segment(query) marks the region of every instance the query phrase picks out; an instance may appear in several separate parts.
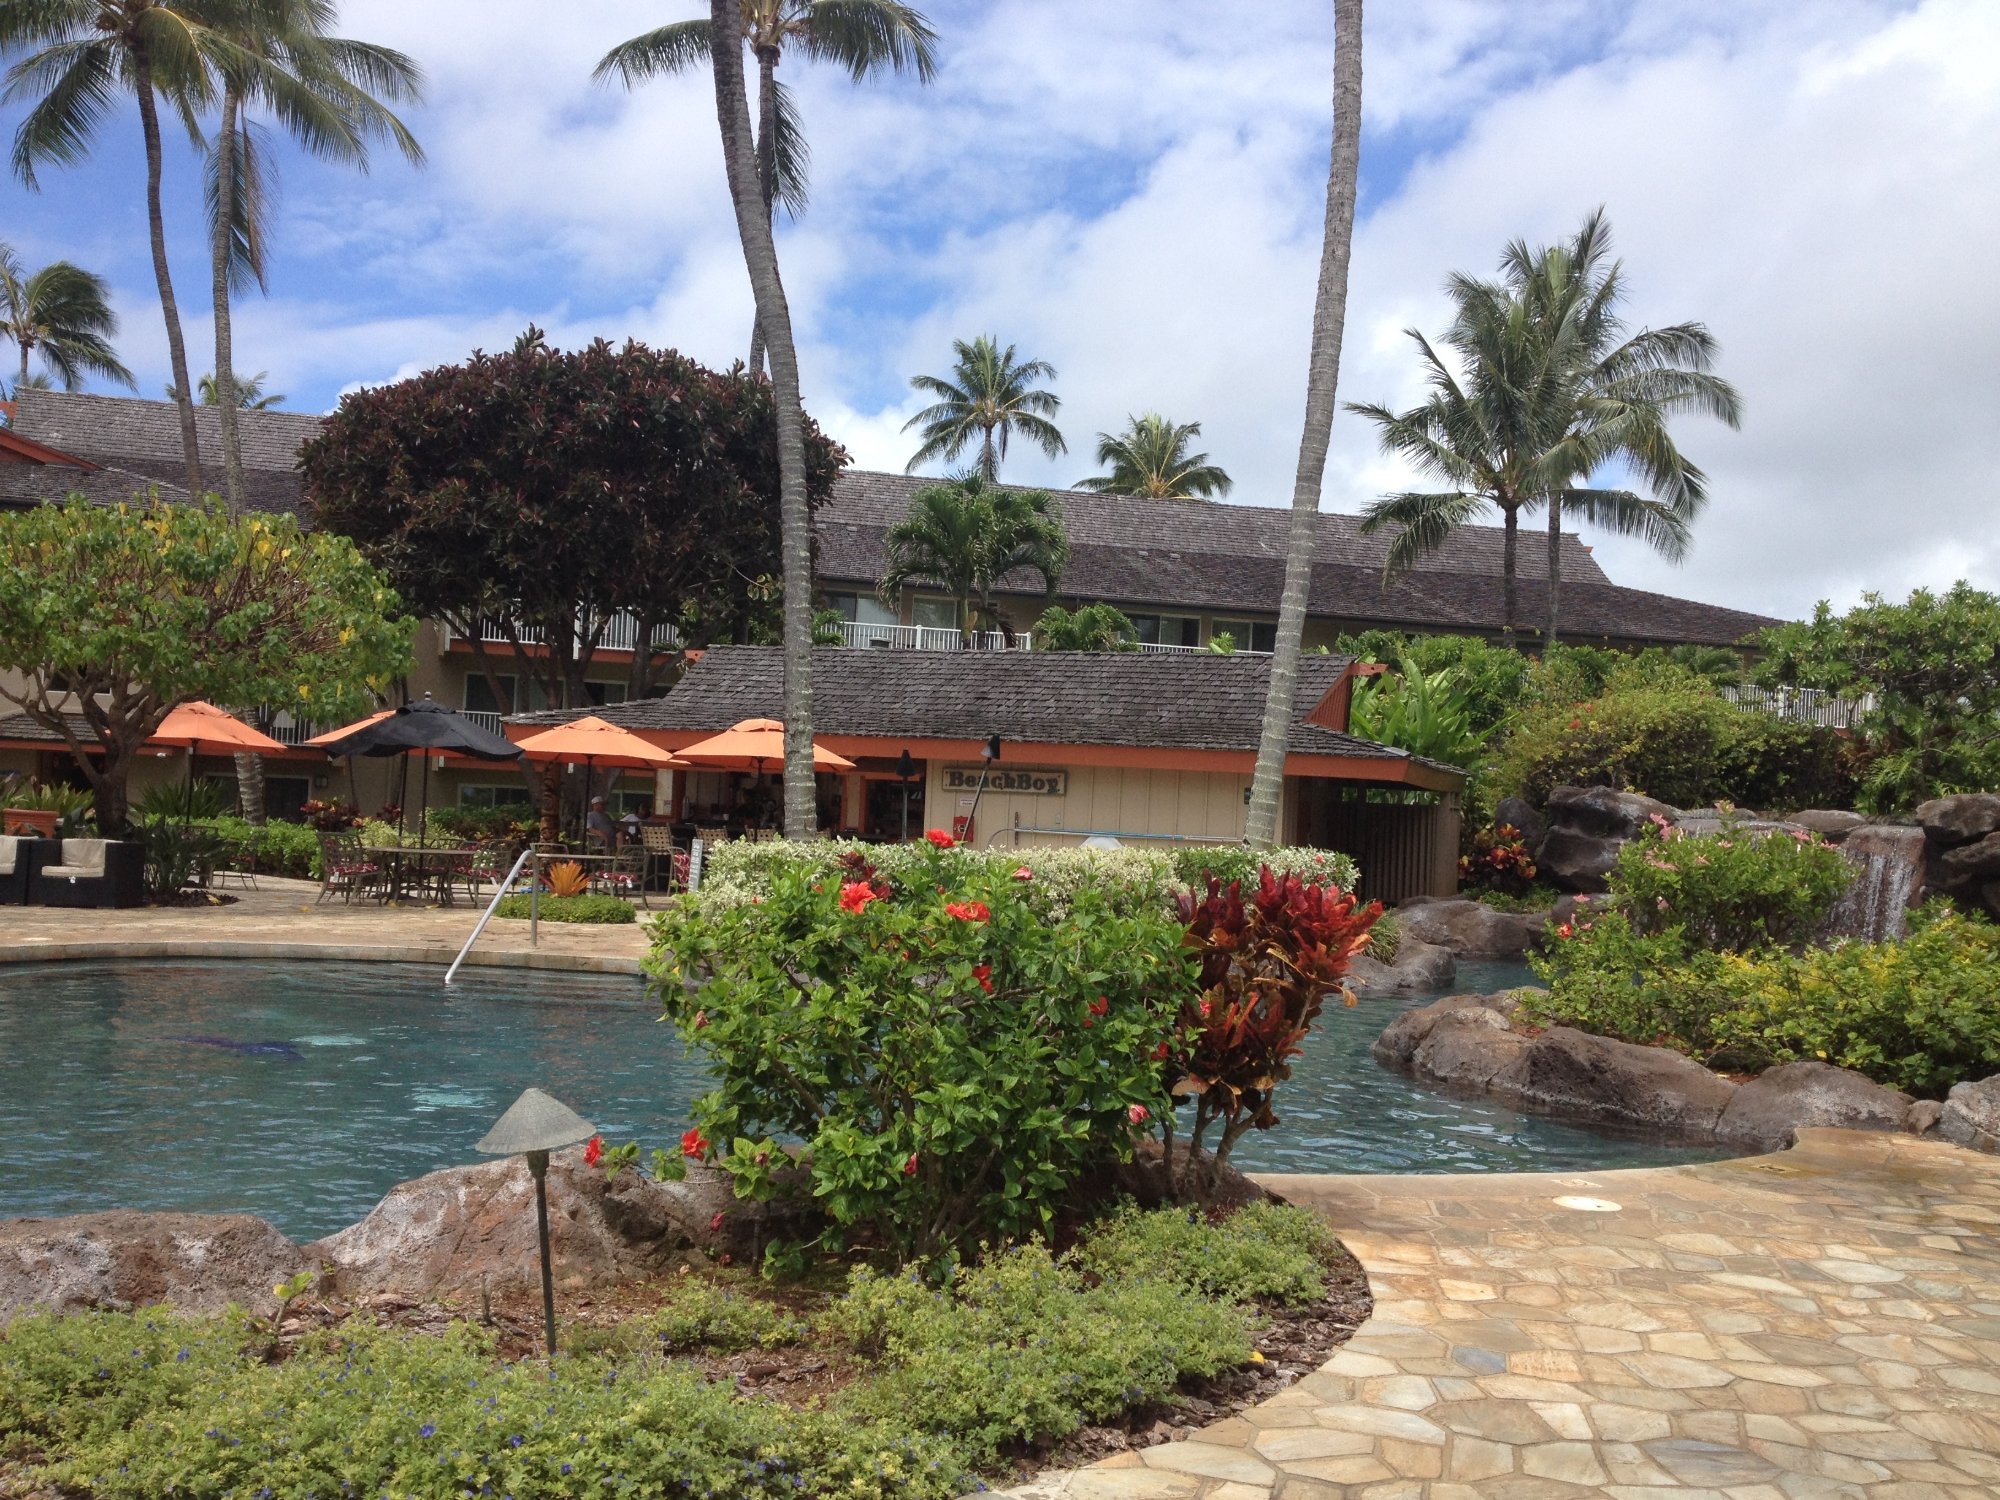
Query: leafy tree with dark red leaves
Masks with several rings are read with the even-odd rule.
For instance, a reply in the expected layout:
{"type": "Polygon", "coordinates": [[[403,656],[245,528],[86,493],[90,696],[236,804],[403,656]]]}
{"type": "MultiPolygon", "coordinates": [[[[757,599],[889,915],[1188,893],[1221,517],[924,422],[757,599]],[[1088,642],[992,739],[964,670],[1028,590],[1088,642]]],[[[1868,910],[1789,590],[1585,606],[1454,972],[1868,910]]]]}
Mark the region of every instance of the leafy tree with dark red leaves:
{"type": "MultiPolygon", "coordinates": [[[[1211,1189],[1242,1135],[1278,1124],[1271,1102],[1329,994],[1339,991],[1350,1006],[1355,1000],[1343,983],[1352,955],[1367,948],[1370,929],[1384,910],[1379,902],[1361,905],[1354,894],[1291,875],[1280,877],[1264,865],[1256,889],[1246,899],[1240,883],[1209,879],[1205,895],[1182,892],[1178,910],[1199,967],[1199,991],[1184,1003],[1176,1042],[1169,1045],[1169,1067],[1182,1075],[1171,1090],[1176,1099],[1193,1098],[1196,1110],[1179,1191],[1199,1197],[1211,1189]],[[1219,1121],[1223,1128],[1212,1158],[1203,1163],[1200,1150],[1209,1128],[1219,1121]]],[[[1163,1121],[1171,1170],[1172,1116],[1163,1121]]]]}
{"type": "MultiPolygon", "coordinates": [[[[499,701],[507,701],[483,649],[481,623],[494,624],[513,645],[520,670],[540,672],[547,703],[583,707],[586,672],[615,613],[630,612],[640,626],[631,687],[639,695],[651,689],[651,639],[657,627],[673,624],[688,644],[747,637],[774,617],[780,534],[776,427],[770,386],[741,372],[717,373],[673,351],[600,341],[574,353],[551,349],[532,326],[513,348],[349,395],[300,457],[310,509],[318,526],[350,536],[390,577],[407,606],[470,639],[499,701]]],[[[806,419],[810,501],[823,503],[847,454],[806,419]]]]}

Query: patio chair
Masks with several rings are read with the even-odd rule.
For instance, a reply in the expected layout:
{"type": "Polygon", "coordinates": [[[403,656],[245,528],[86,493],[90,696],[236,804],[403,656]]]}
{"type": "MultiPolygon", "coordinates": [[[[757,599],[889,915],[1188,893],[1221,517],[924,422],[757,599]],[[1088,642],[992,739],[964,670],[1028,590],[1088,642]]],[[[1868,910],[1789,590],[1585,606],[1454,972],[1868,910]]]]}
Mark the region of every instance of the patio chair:
{"type": "Polygon", "coordinates": [[[730,838],[727,826],[704,826],[697,828],[696,835],[708,850],[712,850],[730,838]]]}
{"type": "Polygon", "coordinates": [[[372,893],[381,887],[382,871],[363,851],[359,837],[352,834],[322,834],[320,841],[322,860],[322,879],[318,902],[324,902],[336,894],[350,905],[356,893],[372,893]]]}
{"type": "Polygon", "coordinates": [[[647,879],[649,884],[665,870],[669,882],[667,888],[671,889],[671,861],[677,850],[671,827],[659,825],[642,825],[640,832],[641,840],[646,857],[645,863],[647,879]]]}
{"type": "Polygon", "coordinates": [[[513,862],[507,850],[494,847],[481,849],[449,864],[443,879],[443,888],[448,896],[451,888],[463,888],[471,901],[476,905],[487,899],[488,889],[497,887],[507,878],[513,862]]]}
{"type": "Polygon", "coordinates": [[[57,842],[28,835],[0,835],[0,905],[26,905],[30,903],[34,875],[44,861],[53,859],[58,847],[57,842]]]}
{"type": "Polygon", "coordinates": [[[629,899],[636,898],[642,906],[650,907],[645,888],[645,868],[648,856],[642,848],[633,847],[619,852],[611,861],[590,866],[590,887],[592,891],[629,899]]]}
{"type": "Polygon", "coordinates": [[[137,843],[110,840],[63,838],[54,862],[45,863],[33,874],[33,899],[42,906],[70,908],[130,908],[144,904],[143,851],[137,843]]]}

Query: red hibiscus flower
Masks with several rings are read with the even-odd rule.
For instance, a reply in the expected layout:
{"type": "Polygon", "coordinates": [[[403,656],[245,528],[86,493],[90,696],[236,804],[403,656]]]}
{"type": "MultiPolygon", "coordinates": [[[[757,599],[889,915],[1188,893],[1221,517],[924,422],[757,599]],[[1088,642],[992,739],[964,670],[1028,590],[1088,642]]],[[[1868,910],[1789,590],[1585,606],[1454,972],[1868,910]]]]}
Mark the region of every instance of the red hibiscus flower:
{"type": "Polygon", "coordinates": [[[972,972],[975,979],[985,993],[992,994],[994,989],[991,979],[991,965],[982,964],[975,967],[972,972]]]}
{"type": "Polygon", "coordinates": [[[1100,995],[1089,1004],[1088,1008],[1091,1015],[1098,1017],[1104,1016],[1108,1013],[1109,1007],[1108,997],[1100,995]]]}
{"type": "Polygon", "coordinates": [[[698,1011],[692,1023],[697,1030],[706,1027],[709,1023],[709,1018],[707,1017],[705,1009],[698,1011]]]}
{"type": "Polygon", "coordinates": [[[1033,872],[1029,867],[1024,865],[1017,868],[1012,874],[1011,878],[1018,881],[1032,881],[1034,877],[1033,872]]]}
{"type": "Polygon", "coordinates": [[[950,834],[940,829],[931,829],[926,831],[925,837],[932,845],[941,850],[946,850],[956,847],[957,840],[950,834]]]}
{"type": "Polygon", "coordinates": [[[596,1167],[600,1162],[603,1155],[603,1144],[601,1136],[594,1135],[587,1143],[584,1149],[583,1158],[587,1166],[596,1167]]]}
{"type": "Polygon", "coordinates": [[[1569,924],[1561,924],[1556,929],[1556,935],[1560,938],[1565,939],[1570,938],[1573,934],[1573,927],[1569,924]]]}
{"type": "Polygon", "coordinates": [[[1165,1041],[1161,1041],[1154,1050],[1151,1057],[1156,1061],[1165,1061],[1169,1054],[1169,1044],[1165,1041]]]}
{"type": "Polygon", "coordinates": [[[698,1159],[705,1157],[710,1148],[710,1143],[701,1133],[698,1127],[690,1127],[681,1137],[681,1147],[684,1157],[698,1159]]]}
{"type": "Polygon", "coordinates": [[[913,1176],[919,1171],[919,1157],[917,1153],[912,1153],[906,1161],[902,1170],[904,1176],[913,1176]]]}
{"type": "Polygon", "coordinates": [[[849,913],[859,913],[868,904],[881,898],[869,883],[859,881],[843,883],[838,904],[849,913]]]}
{"type": "Polygon", "coordinates": [[[1135,1125],[1141,1124],[1150,1118],[1150,1112],[1147,1107],[1137,1104],[1133,1104],[1128,1107],[1128,1117],[1131,1123],[1135,1125]]]}
{"type": "Polygon", "coordinates": [[[947,903],[944,909],[949,916],[959,919],[980,922],[984,922],[990,919],[990,908],[984,903],[976,901],[947,903]]]}

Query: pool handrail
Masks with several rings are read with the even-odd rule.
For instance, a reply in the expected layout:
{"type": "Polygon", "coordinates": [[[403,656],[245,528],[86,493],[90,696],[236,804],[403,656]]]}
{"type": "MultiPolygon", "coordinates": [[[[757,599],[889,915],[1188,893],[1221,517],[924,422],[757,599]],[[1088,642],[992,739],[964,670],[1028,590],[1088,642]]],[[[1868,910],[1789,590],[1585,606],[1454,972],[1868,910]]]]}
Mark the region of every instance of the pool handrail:
{"type": "Polygon", "coordinates": [[[500,902],[509,892],[524,866],[533,860],[538,862],[533,879],[534,890],[539,891],[539,867],[537,852],[531,847],[521,853],[507,875],[500,883],[493,899],[447,971],[444,982],[447,987],[451,984],[457,971],[495,913],[500,902]]]}

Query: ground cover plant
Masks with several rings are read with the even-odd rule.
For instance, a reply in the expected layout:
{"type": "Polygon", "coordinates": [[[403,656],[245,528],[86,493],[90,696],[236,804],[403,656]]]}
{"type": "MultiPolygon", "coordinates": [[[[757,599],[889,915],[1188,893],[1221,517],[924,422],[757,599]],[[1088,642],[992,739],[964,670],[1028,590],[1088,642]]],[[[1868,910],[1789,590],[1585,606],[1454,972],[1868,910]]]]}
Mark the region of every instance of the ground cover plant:
{"type": "Polygon", "coordinates": [[[563,896],[543,893],[537,900],[524,892],[503,896],[496,911],[497,917],[527,920],[533,915],[549,922],[603,925],[631,924],[636,921],[635,909],[631,902],[614,895],[585,893],[563,896]]]}
{"type": "Polygon", "coordinates": [[[496,1358],[493,1332],[456,1320],[429,1332],[377,1325],[367,1315],[332,1318],[273,1343],[241,1315],[200,1319],[153,1309],[18,1318],[0,1334],[0,1465],[36,1487],[115,1500],[269,1494],[275,1500],[344,1493],[458,1500],[466,1492],[548,1497],[748,1495],[948,1500],[1043,1454],[1088,1423],[1123,1422],[1140,1432],[1210,1381],[1257,1388],[1258,1349],[1277,1319],[1296,1318],[1359,1285],[1358,1273],[1312,1214],[1266,1203],[1215,1225],[1190,1212],[1120,1210],[1059,1256],[1037,1240],[1001,1248],[942,1282],[862,1266],[822,1293],[720,1271],[667,1279],[653,1308],[604,1327],[574,1327],[554,1365],[496,1358]],[[802,1399],[742,1384],[740,1352],[790,1349],[838,1366],[843,1379],[802,1399]]]}

